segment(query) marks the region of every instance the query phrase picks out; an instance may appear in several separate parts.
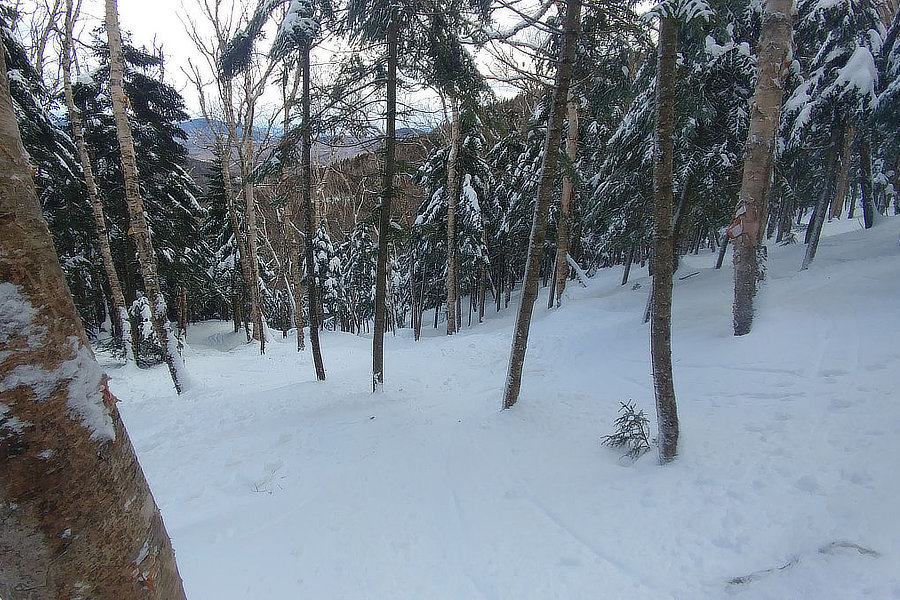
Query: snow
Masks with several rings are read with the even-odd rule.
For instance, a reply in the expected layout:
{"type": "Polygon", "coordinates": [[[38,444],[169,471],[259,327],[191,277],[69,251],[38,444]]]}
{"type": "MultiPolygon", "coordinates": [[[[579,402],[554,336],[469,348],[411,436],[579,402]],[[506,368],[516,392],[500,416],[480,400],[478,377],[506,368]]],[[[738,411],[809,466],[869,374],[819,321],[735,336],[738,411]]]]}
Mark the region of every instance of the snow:
{"type": "Polygon", "coordinates": [[[812,268],[799,272],[805,246],[769,247],[768,279],[760,293],[755,330],[741,339],[731,336],[731,269],[713,270],[714,253],[684,257],[678,274],[700,273],[675,283],[673,353],[682,434],[677,461],[660,468],[652,451],[633,464],[599,442],[611,429],[621,402],[631,399],[654,420],[647,326],[640,324],[650,280],[635,264],[629,286],[620,286],[621,268],[600,271],[587,288],[569,285],[561,308],[548,310],[537,300],[520,400],[512,410],[499,411],[515,306],[449,338],[427,327],[418,343],[407,329],[386,338],[384,393],[371,394],[371,337],[325,332],[321,340],[329,380],[317,383],[310,355],[295,353],[296,340],[273,336],[263,356],[227,323],[210,322],[189,326],[187,360],[202,385],[176,397],[164,366],[149,370],[111,368],[113,391],[174,543],[189,598],[510,599],[584,598],[678,599],[892,598],[900,591],[900,521],[896,517],[900,418],[895,371],[900,355],[896,298],[900,297],[900,218],[886,218],[870,231],[847,219],[828,224],[812,268]]]}
{"type": "MultiPolygon", "coordinates": [[[[68,385],[67,403],[71,417],[80,421],[89,432],[91,439],[103,441],[115,440],[115,430],[102,396],[104,374],[97,364],[90,349],[82,345],[79,339],[75,336],[67,338],[66,343],[70,345],[72,358],[49,370],[33,364],[21,364],[3,372],[0,378],[0,394],[24,386],[31,389],[35,402],[47,401],[62,382],[68,385]]],[[[5,347],[13,333],[23,336],[28,347],[37,348],[44,344],[47,331],[45,326],[35,323],[39,312],[22,293],[20,287],[4,281],[0,286],[0,341],[5,347]]],[[[29,424],[14,417],[3,417],[9,410],[8,406],[0,404],[0,416],[3,420],[3,428],[20,434],[29,424]]],[[[10,352],[0,352],[0,362],[4,361],[10,352]]]]}
{"type": "Polygon", "coordinates": [[[861,98],[864,103],[870,104],[874,103],[876,98],[875,87],[877,79],[877,70],[874,59],[868,48],[857,46],[847,63],[840,71],[834,85],[838,89],[842,90],[841,94],[850,94],[852,98],[861,98]]]}

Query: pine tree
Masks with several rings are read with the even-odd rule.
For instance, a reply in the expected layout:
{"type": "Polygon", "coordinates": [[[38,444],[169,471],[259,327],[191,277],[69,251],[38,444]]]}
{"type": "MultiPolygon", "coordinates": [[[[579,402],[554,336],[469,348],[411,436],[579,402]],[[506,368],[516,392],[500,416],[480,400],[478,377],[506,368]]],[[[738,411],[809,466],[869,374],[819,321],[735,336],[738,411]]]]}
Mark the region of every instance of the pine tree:
{"type": "Polygon", "coordinates": [[[467,24],[467,18],[473,15],[484,21],[487,17],[488,3],[482,0],[408,0],[401,2],[378,0],[352,0],[348,3],[345,30],[353,42],[384,45],[383,61],[386,103],[385,118],[384,165],[378,228],[379,233],[373,344],[373,391],[380,391],[384,381],[384,333],[386,325],[386,301],[392,201],[395,195],[394,180],[396,172],[396,128],[398,67],[425,80],[446,89],[462,89],[459,83],[471,81],[465,75],[474,71],[474,60],[459,41],[458,34],[467,24]]]}
{"type": "Polygon", "coordinates": [[[869,135],[867,120],[876,100],[876,66],[874,57],[882,43],[884,29],[873,3],[867,0],[860,2],[824,2],[820,0],[804,0],[798,4],[799,18],[795,36],[796,53],[805,74],[785,104],[782,132],[786,140],[786,158],[789,162],[799,154],[802,159],[811,154],[817,157],[820,168],[801,175],[817,179],[814,215],[810,221],[807,251],[801,268],[808,268],[815,256],[822,227],[829,213],[829,206],[842,204],[849,171],[850,149],[857,131],[863,128],[863,138],[869,135]]]}
{"type": "Polygon", "coordinates": [[[677,7],[671,3],[660,5],[658,55],[656,117],[656,138],[654,152],[654,190],[653,215],[654,227],[653,284],[651,300],[651,360],[659,430],[659,456],[661,464],[675,459],[679,430],[672,374],[671,351],[671,311],[673,276],[675,265],[675,253],[673,229],[673,170],[674,162],[675,78],[678,34],[677,7]]]}

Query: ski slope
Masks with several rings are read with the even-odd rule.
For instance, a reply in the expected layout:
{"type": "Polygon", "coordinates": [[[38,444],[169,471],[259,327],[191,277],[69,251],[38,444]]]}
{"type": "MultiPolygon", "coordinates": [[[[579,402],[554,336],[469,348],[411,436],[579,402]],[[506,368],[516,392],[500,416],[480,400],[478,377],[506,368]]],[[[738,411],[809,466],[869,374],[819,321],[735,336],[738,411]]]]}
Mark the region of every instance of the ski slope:
{"type": "Polygon", "coordinates": [[[731,265],[714,271],[714,255],[687,256],[678,270],[674,296],[674,377],[682,429],[678,460],[662,468],[651,453],[632,464],[598,442],[611,431],[621,401],[632,399],[655,421],[649,358],[649,328],[640,323],[650,283],[645,270],[634,269],[628,286],[620,286],[621,268],[600,271],[586,289],[570,282],[562,309],[546,310],[546,289],[537,303],[519,403],[509,411],[499,411],[515,310],[513,306],[449,338],[427,328],[417,343],[408,329],[386,338],[385,393],[372,395],[371,337],[325,332],[322,342],[328,381],[316,382],[309,351],[298,355],[294,337],[272,336],[263,357],[225,322],[192,325],[185,362],[198,386],[176,397],[164,367],[142,370],[106,364],[122,414],[168,527],[189,598],[219,600],[269,598],[408,600],[523,599],[794,599],[900,598],[900,477],[900,397],[896,382],[900,360],[900,218],[887,218],[869,232],[846,220],[831,226],[809,271],[799,272],[804,246],[770,247],[768,278],[759,295],[757,322],[750,336],[731,336],[731,265]]]}

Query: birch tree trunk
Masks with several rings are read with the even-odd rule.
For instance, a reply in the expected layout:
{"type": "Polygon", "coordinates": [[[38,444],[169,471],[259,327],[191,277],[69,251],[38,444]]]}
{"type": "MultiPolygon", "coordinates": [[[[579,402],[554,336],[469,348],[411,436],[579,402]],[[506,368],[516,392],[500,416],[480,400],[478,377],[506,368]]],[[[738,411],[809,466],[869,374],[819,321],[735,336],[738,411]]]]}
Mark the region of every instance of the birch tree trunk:
{"type": "Polygon", "coordinates": [[[568,262],[566,258],[569,250],[569,237],[572,229],[574,196],[574,186],[568,170],[573,170],[577,154],[578,132],[579,122],[577,104],[571,91],[569,90],[567,106],[567,115],[568,127],[566,141],[566,152],[569,165],[562,182],[562,190],[560,200],[560,211],[557,226],[557,245],[555,281],[551,291],[551,303],[555,293],[555,299],[558,307],[561,303],[561,298],[566,286],[568,275],[568,262]]]}
{"type": "MultiPolygon", "coordinates": [[[[245,203],[245,227],[247,234],[246,246],[247,245],[250,276],[248,283],[251,301],[251,317],[253,324],[253,338],[258,340],[260,344],[260,354],[265,354],[266,340],[259,282],[258,251],[258,235],[256,217],[256,206],[254,186],[250,179],[251,175],[251,164],[253,153],[253,138],[252,134],[254,119],[254,108],[248,97],[247,104],[246,117],[243,124],[244,130],[244,140],[239,152],[243,194],[245,203]]],[[[245,93],[249,93],[251,83],[249,69],[245,73],[245,93]]]]}
{"type": "Polygon", "coordinates": [[[459,182],[458,167],[461,139],[459,116],[459,104],[457,98],[451,98],[451,148],[447,164],[447,179],[445,192],[447,199],[447,249],[448,261],[446,278],[447,296],[447,335],[452,335],[460,330],[456,308],[458,297],[458,271],[456,229],[456,215],[457,211],[459,182]]]}
{"type": "Polygon", "coordinates": [[[386,116],[386,131],[384,164],[379,221],[379,238],[376,270],[373,345],[373,392],[382,391],[384,378],[384,353],[385,305],[387,269],[391,207],[394,190],[393,185],[395,166],[396,133],[397,69],[400,24],[397,13],[392,9],[387,30],[386,116]]]}
{"type": "Polygon", "coordinates": [[[319,321],[316,309],[318,302],[315,262],[313,247],[315,236],[315,213],[311,193],[312,182],[311,169],[310,64],[310,47],[305,45],[301,59],[302,67],[302,123],[301,190],[305,229],[305,253],[307,269],[307,280],[310,332],[310,339],[317,379],[323,381],[326,377],[319,340],[319,321]]]}
{"type": "Polygon", "coordinates": [[[66,18],[62,52],[60,57],[66,105],[88,194],[97,233],[97,238],[101,256],[101,262],[110,290],[114,335],[121,340],[126,364],[135,360],[130,321],[123,292],[115,267],[110,246],[104,211],[93,174],[92,165],[85,142],[81,115],[75,104],[71,80],[71,67],[73,48],[73,29],[76,16],[73,10],[72,0],[66,0],[66,18]]]}
{"type": "Polygon", "coordinates": [[[106,27],[108,35],[110,58],[109,90],[112,102],[125,186],[125,193],[131,230],[136,247],[144,286],[152,311],[152,324],[176,390],[180,395],[186,383],[183,359],[178,352],[176,339],[168,323],[166,303],[159,284],[156,259],[146,219],[140,189],[133,140],[127,111],[123,84],[124,72],[124,62],[121,37],[119,26],[116,0],[106,0],[106,27]]]}
{"type": "Polygon", "coordinates": [[[567,0],[562,40],[547,132],[543,149],[543,159],[530,239],[521,299],[517,315],[502,406],[505,410],[511,408],[518,399],[533,307],[537,297],[544,243],[546,235],[548,213],[557,165],[562,126],[573,67],[575,48],[580,28],[581,0],[567,0]]]}
{"type": "Polygon", "coordinates": [[[773,167],[775,144],[784,91],[784,83],[792,52],[791,0],[766,0],[758,54],[758,77],[755,94],[750,107],[751,120],[745,154],[741,188],[736,216],[736,224],[728,232],[734,239],[734,294],[733,313],[734,335],[744,335],[750,332],[754,315],[753,301],[756,294],[760,270],[758,251],[767,216],[767,193],[773,167]]]}
{"type": "Polygon", "coordinates": [[[0,442],[0,595],[6,600],[37,600],[80,597],[101,600],[185,600],[173,550],[161,517],[139,465],[103,373],[93,357],[66,283],[38,202],[10,100],[5,59],[0,52],[0,175],[0,349],[0,442]]]}
{"type": "Polygon", "coordinates": [[[657,97],[656,147],[654,154],[654,229],[653,274],[651,302],[651,358],[659,431],[659,458],[661,463],[669,462],[676,457],[679,427],[672,372],[671,351],[671,305],[675,257],[673,219],[673,179],[675,91],[675,76],[678,26],[675,17],[660,16],[657,97]]]}

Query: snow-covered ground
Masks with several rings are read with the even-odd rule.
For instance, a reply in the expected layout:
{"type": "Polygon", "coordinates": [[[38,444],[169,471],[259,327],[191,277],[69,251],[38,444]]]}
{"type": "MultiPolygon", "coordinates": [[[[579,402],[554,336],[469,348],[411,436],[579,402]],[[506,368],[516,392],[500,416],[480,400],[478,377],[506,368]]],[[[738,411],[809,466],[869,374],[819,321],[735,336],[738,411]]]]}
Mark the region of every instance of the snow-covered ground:
{"type": "Polygon", "coordinates": [[[385,392],[371,394],[371,337],[326,332],[322,338],[328,381],[316,382],[309,352],[297,355],[294,338],[273,338],[263,357],[226,323],[200,323],[191,328],[186,363],[199,385],[177,398],[164,368],[141,371],[110,366],[113,390],[171,535],[188,594],[193,600],[269,599],[666,599],[754,598],[789,599],[900,598],[900,393],[896,386],[900,363],[900,219],[891,217],[869,232],[843,220],[829,231],[853,230],[823,238],[813,268],[799,273],[804,246],[770,247],[769,274],[752,334],[739,339],[731,335],[731,265],[714,272],[710,253],[684,258],[675,287],[673,354],[682,435],[678,461],[661,468],[649,453],[632,465],[598,441],[612,430],[620,401],[632,399],[655,421],[646,325],[640,324],[650,280],[638,269],[627,286],[620,286],[621,269],[601,271],[585,289],[571,283],[562,310],[537,302],[520,401],[512,410],[499,411],[514,315],[514,306],[450,339],[428,329],[417,344],[408,330],[387,337],[385,392]]]}

